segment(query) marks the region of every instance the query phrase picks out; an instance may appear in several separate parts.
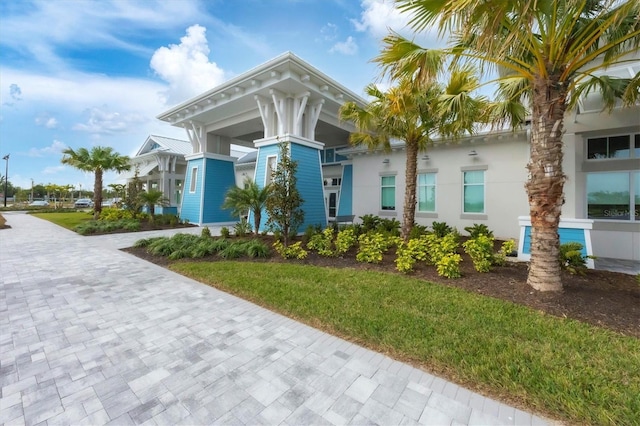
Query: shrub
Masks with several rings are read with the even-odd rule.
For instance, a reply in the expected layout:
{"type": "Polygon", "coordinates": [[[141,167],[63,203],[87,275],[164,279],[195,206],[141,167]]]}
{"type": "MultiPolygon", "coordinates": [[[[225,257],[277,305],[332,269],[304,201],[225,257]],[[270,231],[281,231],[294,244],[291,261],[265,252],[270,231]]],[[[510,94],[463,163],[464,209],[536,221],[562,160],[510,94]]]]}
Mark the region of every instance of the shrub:
{"type": "Polygon", "coordinates": [[[362,233],[367,233],[376,230],[380,222],[381,218],[375,215],[368,214],[363,216],[359,216],[362,222],[361,227],[362,225],[362,233]]]}
{"type": "Polygon", "coordinates": [[[515,249],[516,245],[515,241],[512,239],[503,242],[500,251],[494,255],[494,264],[502,266],[506,263],[506,257],[511,256],[515,249]]]}
{"type": "Polygon", "coordinates": [[[100,212],[99,220],[104,221],[115,221],[123,219],[131,219],[135,218],[135,213],[132,211],[113,208],[105,208],[100,212]]]}
{"type": "Polygon", "coordinates": [[[258,240],[251,240],[246,244],[245,251],[247,256],[254,258],[265,258],[269,256],[270,252],[269,247],[264,243],[258,240]]]}
{"type": "Polygon", "coordinates": [[[334,231],[332,227],[327,227],[322,233],[314,235],[311,239],[307,244],[307,248],[313,250],[317,251],[319,255],[326,256],[334,256],[333,243],[334,231]]]}
{"type": "Polygon", "coordinates": [[[199,236],[188,234],[176,234],[170,238],[160,238],[152,242],[148,247],[148,252],[154,255],[167,256],[171,255],[171,253],[182,249],[189,250],[200,240],[199,236]]]}
{"type": "Polygon", "coordinates": [[[243,243],[237,243],[237,242],[228,245],[225,249],[222,250],[217,254],[221,257],[225,259],[234,259],[242,257],[245,253],[245,247],[243,243]]]}
{"type": "Polygon", "coordinates": [[[411,230],[409,235],[409,239],[415,239],[427,234],[428,230],[428,228],[429,227],[418,224],[414,224],[411,230]]]}
{"type": "Polygon", "coordinates": [[[406,243],[401,241],[398,245],[396,253],[397,257],[395,261],[397,270],[401,272],[407,273],[412,271],[414,266],[417,261],[423,261],[427,260],[428,246],[428,240],[426,236],[421,236],[423,237],[411,239],[406,243]]]}
{"type": "Polygon", "coordinates": [[[284,245],[281,241],[277,240],[273,244],[274,249],[284,258],[287,259],[295,258],[296,259],[303,259],[307,257],[308,253],[302,246],[302,242],[299,241],[286,247],[284,245]]]}
{"type": "Polygon", "coordinates": [[[304,233],[303,239],[305,242],[309,242],[313,236],[321,232],[322,232],[322,226],[318,224],[314,225],[308,225],[304,233]]]}
{"type": "Polygon", "coordinates": [[[443,237],[438,237],[436,233],[425,236],[429,263],[436,265],[445,256],[451,254],[456,253],[459,246],[459,235],[455,232],[450,232],[443,237]]]}
{"type": "Polygon", "coordinates": [[[584,275],[587,269],[586,263],[587,257],[582,254],[583,245],[577,242],[568,242],[560,245],[559,256],[559,261],[562,268],[572,274],[577,274],[584,275]]]}
{"type": "Polygon", "coordinates": [[[229,228],[225,226],[223,226],[220,231],[221,236],[224,238],[230,238],[231,235],[230,232],[229,228]]]}
{"type": "Polygon", "coordinates": [[[141,227],[141,225],[139,221],[134,219],[129,219],[131,220],[126,220],[121,223],[123,229],[127,231],[133,231],[131,232],[139,231],[141,227]]]}
{"type": "Polygon", "coordinates": [[[479,272],[490,272],[494,257],[493,250],[493,245],[494,241],[493,237],[480,233],[475,238],[471,238],[462,244],[465,251],[471,258],[475,269],[479,272]]]}
{"type": "Polygon", "coordinates": [[[493,238],[493,232],[489,230],[488,226],[484,224],[473,224],[473,226],[469,226],[464,228],[469,234],[470,238],[474,239],[478,237],[480,235],[485,235],[489,237],[493,238]]]}
{"type": "Polygon", "coordinates": [[[361,262],[372,263],[380,263],[383,258],[383,254],[392,246],[399,243],[399,238],[386,236],[378,232],[370,232],[365,234],[360,235],[358,239],[359,247],[356,259],[361,262]]]}
{"type": "Polygon", "coordinates": [[[209,237],[211,237],[211,232],[208,226],[204,226],[201,231],[200,236],[204,238],[209,237]]]}
{"type": "Polygon", "coordinates": [[[394,218],[388,219],[390,218],[381,218],[376,228],[377,231],[388,234],[394,236],[400,236],[400,231],[401,223],[394,218]]]}
{"type": "Polygon", "coordinates": [[[151,237],[153,238],[141,239],[136,241],[133,246],[134,247],[136,248],[147,247],[154,241],[165,238],[167,237],[151,237]]]}
{"type": "Polygon", "coordinates": [[[440,238],[442,238],[453,231],[453,228],[449,226],[446,222],[436,222],[434,221],[431,226],[433,230],[434,234],[440,238]]]}
{"type": "Polygon", "coordinates": [[[246,235],[250,233],[252,233],[252,228],[251,226],[246,219],[243,218],[240,222],[236,223],[234,227],[234,234],[239,237],[245,236],[246,235]]]}
{"type": "Polygon", "coordinates": [[[348,227],[338,233],[335,240],[335,255],[340,256],[344,254],[350,250],[355,245],[357,241],[356,233],[353,227],[348,227]]]}
{"type": "Polygon", "coordinates": [[[190,249],[189,257],[194,258],[201,258],[212,254],[220,250],[219,249],[214,240],[208,237],[203,237],[201,236],[198,240],[196,244],[190,249]]]}
{"type": "Polygon", "coordinates": [[[441,276],[449,278],[457,278],[461,276],[459,265],[462,259],[460,255],[456,253],[450,253],[445,255],[436,263],[437,273],[441,276]]]}

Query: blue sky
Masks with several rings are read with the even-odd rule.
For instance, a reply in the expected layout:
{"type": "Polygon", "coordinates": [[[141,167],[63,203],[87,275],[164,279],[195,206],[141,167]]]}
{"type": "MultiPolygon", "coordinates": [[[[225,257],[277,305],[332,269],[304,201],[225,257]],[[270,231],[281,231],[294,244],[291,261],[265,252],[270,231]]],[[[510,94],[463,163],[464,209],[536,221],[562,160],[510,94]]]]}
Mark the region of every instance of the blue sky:
{"type": "MultiPolygon", "coordinates": [[[[50,0],[38,1],[17,0],[0,2],[0,155],[10,154],[9,179],[15,186],[30,187],[31,183],[92,186],[93,176],[60,164],[61,151],[67,147],[111,146],[121,154],[132,156],[150,133],[186,139],[185,131],[165,125],[154,117],[172,106],[215,86],[286,51],[292,52],[357,93],[378,76],[378,69],[370,61],[379,51],[381,38],[388,33],[388,27],[410,36],[406,24],[409,18],[396,11],[391,0],[118,0],[86,1],[50,0]]],[[[105,176],[105,184],[118,181],[115,173],[105,176]]]]}

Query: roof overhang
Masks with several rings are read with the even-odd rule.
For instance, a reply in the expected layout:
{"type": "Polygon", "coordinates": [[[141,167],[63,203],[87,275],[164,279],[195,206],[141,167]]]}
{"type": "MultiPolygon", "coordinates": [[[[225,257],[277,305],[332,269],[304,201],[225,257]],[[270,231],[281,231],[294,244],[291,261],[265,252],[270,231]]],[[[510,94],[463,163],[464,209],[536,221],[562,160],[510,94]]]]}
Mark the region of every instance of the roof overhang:
{"type": "Polygon", "coordinates": [[[287,52],[200,95],[180,104],[157,116],[157,118],[178,127],[189,127],[193,125],[204,126],[206,131],[246,142],[251,142],[262,137],[263,125],[261,120],[256,97],[271,99],[274,91],[287,97],[308,94],[307,104],[318,102],[324,102],[315,134],[321,137],[323,132],[328,134],[339,129],[346,134],[354,130],[351,124],[339,121],[339,109],[345,102],[352,101],[362,106],[366,105],[366,101],[350,90],[310,65],[292,53],[287,52]]]}

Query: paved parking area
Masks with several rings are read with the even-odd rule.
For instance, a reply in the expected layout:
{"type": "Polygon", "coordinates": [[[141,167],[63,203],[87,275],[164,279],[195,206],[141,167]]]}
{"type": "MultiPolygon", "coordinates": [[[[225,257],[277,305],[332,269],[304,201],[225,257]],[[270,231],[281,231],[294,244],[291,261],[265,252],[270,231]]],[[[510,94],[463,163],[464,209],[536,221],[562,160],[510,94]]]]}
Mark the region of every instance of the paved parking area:
{"type": "Polygon", "coordinates": [[[3,213],[12,228],[0,231],[0,420],[3,424],[118,424],[231,424],[283,424],[290,425],[333,424],[546,425],[546,420],[485,397],[403,363],[322,332],[119,251],[143,236],[137,233],[85,238],[39,219],[20,213],[3,213]]]}

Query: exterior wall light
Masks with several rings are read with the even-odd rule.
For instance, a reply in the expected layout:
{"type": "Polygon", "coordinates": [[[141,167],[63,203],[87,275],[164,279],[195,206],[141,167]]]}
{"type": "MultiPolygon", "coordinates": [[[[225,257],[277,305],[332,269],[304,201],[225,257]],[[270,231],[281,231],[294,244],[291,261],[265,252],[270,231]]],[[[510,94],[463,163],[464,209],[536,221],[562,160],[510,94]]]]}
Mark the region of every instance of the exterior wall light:
{"type": "Polygon", "coordinates": [[[467,154],[470,156],[476,156],[479,154],[475,151],[477,150],[472,150],[467,154]]]}
{"type": "Polygon", "coordinates": [[[390,162],[391,161],[387,158],[383,160],[382,163],[385,164],[389,164],[390,162]]]}

